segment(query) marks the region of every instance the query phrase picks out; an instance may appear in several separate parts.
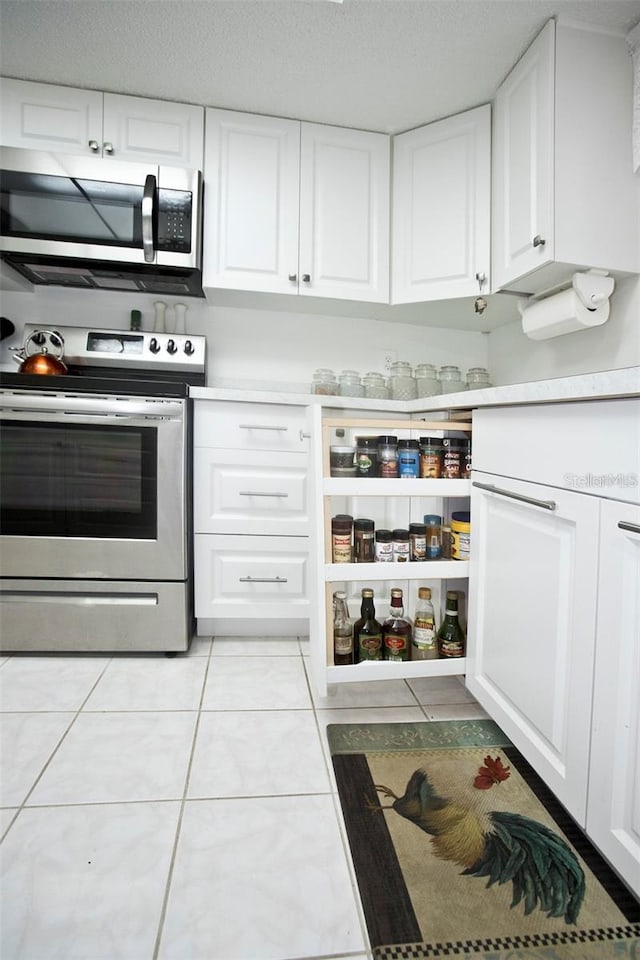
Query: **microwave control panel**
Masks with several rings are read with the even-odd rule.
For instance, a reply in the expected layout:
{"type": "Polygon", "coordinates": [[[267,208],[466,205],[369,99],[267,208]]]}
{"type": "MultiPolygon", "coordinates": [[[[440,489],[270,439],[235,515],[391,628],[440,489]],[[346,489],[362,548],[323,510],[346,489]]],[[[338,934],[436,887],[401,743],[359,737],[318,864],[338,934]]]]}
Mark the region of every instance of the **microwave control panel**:
{"type": "Polygon", "coordinates": [[[192,192],[159,188],[158,196],[157,249],[163,251],[181,253],[191,253],[192,211],[192,192]]]}

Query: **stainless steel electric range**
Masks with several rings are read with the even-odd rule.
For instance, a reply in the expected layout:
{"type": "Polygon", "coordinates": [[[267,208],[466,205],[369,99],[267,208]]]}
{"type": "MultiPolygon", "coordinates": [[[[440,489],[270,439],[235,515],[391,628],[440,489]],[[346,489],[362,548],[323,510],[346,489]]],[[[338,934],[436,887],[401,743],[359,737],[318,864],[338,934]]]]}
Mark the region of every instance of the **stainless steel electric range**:
{"type": "MultiPolygon", "coordinates": [[[[64,327],[56,327],[54,334],[63,338],[67,376],[52,376],[0,373],[0,649],[7,651],[185,651],[193,633],[191,503],[191,416],[189,386],[205,383],[205,337],[64,327]]],[[[24,335],[46,344],[49,334],[27,324],[24,335]]]]}

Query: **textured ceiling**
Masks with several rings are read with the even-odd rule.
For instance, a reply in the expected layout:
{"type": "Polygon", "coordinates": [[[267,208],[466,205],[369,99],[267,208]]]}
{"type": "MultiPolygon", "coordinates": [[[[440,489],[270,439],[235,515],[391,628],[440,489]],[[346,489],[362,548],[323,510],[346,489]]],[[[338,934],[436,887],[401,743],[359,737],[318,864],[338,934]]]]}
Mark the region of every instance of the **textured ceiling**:
{"type": "Polygon", "coordinates": [[[550,16],[554,15],[603,27],[624,34],[640,21],[640,0],[343,0],[153,0],[0,0],[0,70],[7,76],[391,132],[404,130],[491,100],[498,85],[550,16]]]}

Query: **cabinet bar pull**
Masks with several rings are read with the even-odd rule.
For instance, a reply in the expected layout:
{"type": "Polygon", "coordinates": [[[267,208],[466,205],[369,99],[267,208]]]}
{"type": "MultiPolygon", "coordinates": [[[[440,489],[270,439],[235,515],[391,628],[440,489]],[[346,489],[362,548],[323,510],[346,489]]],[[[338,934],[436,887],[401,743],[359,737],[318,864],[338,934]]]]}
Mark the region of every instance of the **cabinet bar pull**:
{"type": "Polygon", "coordinates": [[[540,500],[526,496],[490,485],[475,481],[473,481],[472,486],[503,496],[532,505],[537,506],[552,511],[556,509],[556,502],[552,501],[540,500]]]}
{"type": "Polygon", "coordinates": [[[290,495],[288,493],[280,492],[271,492],[249,491],[239,491],[239,496],[260,497],[286,498],[290,495]]]}
{"type": "Polygon", "coordinates": [[[288,431],[289,428],[285,426],[268,425],[254,424],[239,424],[239,429],[254,430],[281,431],[288,431]]]}
{"type": "Polygon", "coordinates": [[[239,578],[239,582],[244,583],[288,583],[288,578],[285,578],[277,576],[272,578],[263,578],[257,577],[248,576],[239,578]]]}
{"type": "Polygon", "coordinates": [[[624,521],[619,521],[617,525],[621,530],[628,531],[640,535],[640,525],[634,524],[630,522],[624,521]]]}

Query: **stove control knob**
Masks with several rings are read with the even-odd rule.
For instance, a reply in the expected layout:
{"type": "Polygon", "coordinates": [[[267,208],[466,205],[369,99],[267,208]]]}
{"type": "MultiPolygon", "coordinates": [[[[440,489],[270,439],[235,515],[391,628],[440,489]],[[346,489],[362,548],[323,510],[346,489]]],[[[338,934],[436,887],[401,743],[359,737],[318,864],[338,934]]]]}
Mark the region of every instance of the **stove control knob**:
{"type": "Polygon", "coordinates": [[[169,339],[167,345],[167,352],[171,355],[175,354],[176,353],[178,348],[177,347],[174,340],[173,339],[169,339]]]}
{"type": "Polygon", "coordinates": [[[184,352],[189,356],[193,354],[195,349],[193,343],[189,340],[188,339],[185,343],[184,348],[184,352]]]}
{"type": "Polygon", "coordinates": [[[153,354],[157,354],[161,349],[157,340],[154,336],[149,343],[149,349],[153,354]]]}

